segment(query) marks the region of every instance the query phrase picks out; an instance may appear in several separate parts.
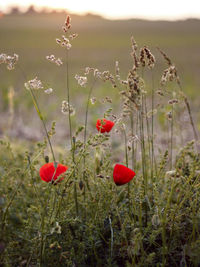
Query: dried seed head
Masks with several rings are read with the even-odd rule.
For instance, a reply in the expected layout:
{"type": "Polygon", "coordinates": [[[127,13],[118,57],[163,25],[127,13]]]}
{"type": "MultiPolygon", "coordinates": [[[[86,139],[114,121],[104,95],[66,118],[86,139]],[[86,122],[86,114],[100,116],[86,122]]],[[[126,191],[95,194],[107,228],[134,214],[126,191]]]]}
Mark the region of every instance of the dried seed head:
{"type": "Polygon", "coordinates": [[[65,23],[66,27],[68,27],[70,25],[71,21],[71,17],[68,15],[67,15],[65,23]]]}
{"type": "Polygon", "coordinates": [[[101,75],[101,79],[105,82],[106,81],[110,81],[113,87],[116,88],[117,86],[113,75],[108,71],[103,71],[101,75]]]}
{"type": "Polygon", "coordinates": [[[148,60],[148,63],[147,64],[150,69],[152,69],[154,67],[155,63],[155,58],[148,47],[146,46],[144,46],[144,51],[148,60]]]}
{"type": "Polygon", "coordinates": [[[158,47],[157,48],[164,58],[169,66],[173,65],[172,64],[172,63],[169,57],[158,47]]]}
{"type": "Polygon", "coordinates": [[[161,85],[165,85],[167,81],[174,81],[174,80],[178,82],[179,84],[179,78],[178,76],[176,67],[174,65],[170,65],[169,68],[165,69],[162,75],[161,80],[161,85]]]}
{"type": "Polygon", "coordinates": [[[140,63],[135,51],[134,50],[131,54],[132,57],[134,61],[134,64],[133,69],[135,69],[135,70],[139,67],[140,63]]]}
{"type": "Polygon", "coordinates": [[[138,47],[136,42],[133,36],[131,36],[132,49],[134,53],[137,49],[137,47],[138,47]]]}
{"type": "Polygon", "coordinates": [[[145,53],[144,48],[142,48],[140,49],[140,53],[139,62],[140,62],[142,67],[145,67],[145,53]]]}

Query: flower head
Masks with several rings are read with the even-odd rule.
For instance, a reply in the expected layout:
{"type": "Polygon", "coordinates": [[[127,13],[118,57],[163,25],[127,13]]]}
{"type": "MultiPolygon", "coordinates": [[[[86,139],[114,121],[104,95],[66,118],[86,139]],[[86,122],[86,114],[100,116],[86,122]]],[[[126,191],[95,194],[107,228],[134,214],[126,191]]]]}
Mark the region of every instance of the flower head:
{"type": "Polygon", "coordinates": [[[104,118],[105,119],[98,119],[96,125],[97,130],[101,132],[102,133],[106,132],[110,132],[115,123],[111,121],[104,118]]]}
{"type": "Polygon", "coordinates": [[[15,64],[16,64],[19,58],[20,57],[16,54],[15,54],[12,56],[11,56],[4,54],[0,54],[0,64],[7,64],[7,69],[9,70],[13,70],[15,68],[15,64]]]}
{"type": "MultiPolygon", "coordinates": [[[[55,167],[53,162],[50,163],[47,163],[43,165],[40,169],[40,176],[43,181],[47,182],[51,182],[53,179],[53,181],[57,180],[57,179],[61,174],[66,172],[68,168],[67,166],[61,164],[57,164],[57,168],[55,172],[55,167]]],[[[65,178],[61,177],[60,177],[57,182],[59,182],[63,180],[65,178]]]]}
{"type": "Polygon", "coordinates": [[[43,86],[41,81],[37,79],[39,78],[35,77],[34,79],[30,80],[24,84],[26,89],[29,90],[36,90],[43,89],[43,86]]]}
{"type": "Polygon", "coordinates": [[[123,185],[131,181],[135,175],[135,172],[132,170],[123,165],[119,164],[116,164],[114,168],[113,174],[113,178],[116,185],[118,186],[123,185]]]}
{"type": "Polygon", "coordinates": [[[87,83],[87,77],[85,76],[80,76],[76,74],[75,77],[75,78],[78,82],[79,85],[83,87],[85,87],[87,83]]]}
{"type": "Polygon", "coordinates": [[[73,105],[71,105],[66,101],[64,101],[66,100],[62,101],[62,105],[61,110],[63,114],[68,114],[68,112],[71,116],[75,115],[75,109],[71,106],[73,105]]]}

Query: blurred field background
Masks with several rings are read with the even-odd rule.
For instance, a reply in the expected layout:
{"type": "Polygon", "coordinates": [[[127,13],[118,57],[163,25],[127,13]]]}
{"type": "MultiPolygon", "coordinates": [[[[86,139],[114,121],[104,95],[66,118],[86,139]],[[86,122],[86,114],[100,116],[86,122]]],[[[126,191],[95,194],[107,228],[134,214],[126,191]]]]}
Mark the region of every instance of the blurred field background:
{"type": "MultiPolygon", "coordinates": [[[[77,118],[72,122],[78,124],[84,124],[80,115],[84,113],[88,90],[79,86],[74,78],[75,74],[84,75],[84,68],[88,66],[97,68],[101,71],[108,70],[114,73],[115,63],[118,59],[120,66],[121,78],[126,79],[127,72],[132,66],[132,60],[130,56],[130,37],[133,35],[139,46],[147,45],[156,57],[157,65],[154,70],[155,82],[155,89],[159,88],[159,80],[166,65],[156,48],[158,46],[169,55],[178,68],[184,90],[189,97],[195,117],[195,122],[198,122],[200,97],[199,91],[200,79],[200,20],[190,19],[183,21],[150,21],[131,19],[133,20],[107,20],[99,16],[90,14],[82,16],[72,14],[72,31],[79,34],[78,38],[73,41],[70,53],[70,87],[73,103],[76,109],[77,118]]],[[[42,92],[38,92],[39,101],[42,111],[49,123],[53,120],[57,121],[57,130],[67,135],[67,119],[61,113],[61,103],[66,97],[66,66],[58,67],[46,60],[46,56],[52,54],[65,60],[65,51],[54,40],[61,37],[62,33],[61,28],[67,14],[63,12],[58,13],[54,12],[48,14],[42,13],[6,15],[0,17],[0,52],[8,54],[18,53],[19,57],[19,63],[14,71],[8,71],[4,65],[0,65],[0,132],[2,136],[8,131],[12,137],[39,140],[43,134],[41,124],[34,110],[30,96],[24,86],[26,79],[30,80],[36,76],[54,90],[53,94],[47,95],[42,92]],[[14,90],[13,99],[14,108],[13,112],[9,98],[9,91],[12,86],[14,90]],[[8,129],[8,123],[11,116],[11,121],[8,129]]],[[[114,100],[112,106],[117,113],[119,102],[119,96],[116,89],[113,89],[110,83],[98,83],[92,95],[101,100],[106,94],[114,100]]],[[[97,117],[102,117],[102,113],[111,105],[103,106],[99,102],[94,106],[90,106],[90,125],[94,124],[97,117]]],[[[147,86],[151,86],[150,77],[147,86]]],[[[150,75],[145,72],[145,76],[150,75]]]]}

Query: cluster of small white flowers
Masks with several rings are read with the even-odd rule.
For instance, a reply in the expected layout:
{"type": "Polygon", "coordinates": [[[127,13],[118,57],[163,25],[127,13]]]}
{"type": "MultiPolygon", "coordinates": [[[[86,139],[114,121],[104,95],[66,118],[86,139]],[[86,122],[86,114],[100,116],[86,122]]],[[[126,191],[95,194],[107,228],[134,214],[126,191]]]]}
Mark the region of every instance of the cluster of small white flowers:
{"type": "Polygon", "coordinates": [[[67,38],[63,35],[62,38],[62,40],[57,38],[56,41],[57,43],[63,47],[66,47],[68,51],[72,46],[70,43],[69,39],[67,38]]]}
{"type": "Polygon", "coordinates": [[[101,79],[102,78],[102,74],[98,69],[94,69],[94,77],[101,79]]]}
{"type": "Polygon", "coordinates": [[[85,69],[85,73],[83,74],[87,75],[91,72],[93,72],[94,77],[97,78],[102,79],[102,73],[96,68],[97,69],[90,67],[86,67],[85,69]]]}
{"type": "Polygon", "coordinates": [[[79,85],[83,87],[85,87],[87,83],[87,77],[83,76],[80,76],[76,74],[75,77],[75,78],[78,82],[79,85]]]}
{"type": "Polygon", "coordinates": [[[51,88],[49,88],[44,91],[46,94],[51,94],[53,91],[53,89],[51,88]]]}
{"type": "Polygon", "coordinates": [[[11,56],[4,54],[0,54],[0,64],[7,64],[7,69],[9,70],[13,70],[15,68],[15,64],[16,64],[19,58],[20,57],[16,54],[15,54],[12,56],[11,56]]]}
{"type": "Polygon", "coordinates": [[[63,63],[61,59],[59,58],[57,58],[53,55],[49,55],[51,56],[46,56],[46,59],[51,62],[55,63],[56,65],[61,66],[63,63]]]}
{"type": "Polygon", "coordinates": [[[36,77],[35,78],[29,81],[24,84],[26,89],[29,90],[34,90],[43,89],[43,86],[41,81],[37,79],[39,78],[36,77]]]}
{"type": "Polygon", "coordinates": [[[83,74],[87,75],[91,72],[95,71],[94,70],[94,68],[90,67],[85,67],[85,73],[83,74]]]}
{"type": "Polygon", "coordinates": [[[72,117],[75,113],[75,110],[72,106],[71,104],[70,106],[68,102],[64,100],[63,102],[62,100],[62,105],[61,110],[63,114],[68,114],[69,112],[72,117]]]}

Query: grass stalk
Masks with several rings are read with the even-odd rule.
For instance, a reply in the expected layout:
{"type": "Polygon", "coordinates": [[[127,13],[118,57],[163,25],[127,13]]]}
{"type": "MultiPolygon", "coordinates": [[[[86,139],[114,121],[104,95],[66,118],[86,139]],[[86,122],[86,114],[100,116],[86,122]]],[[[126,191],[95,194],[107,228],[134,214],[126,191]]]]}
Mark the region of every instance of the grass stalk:
{"type": "Polygon", "coordinates": [[[70,94],[69,79],[69,53],[67,50],[66,55],[66,78],[67,78],[66,82],[67,96],[67,100],[69,107],[68,117],[69,129],[70,135],[71,147],[71,149],[73,145],[72,136],[72,124],[71,120],[70,107],[70,94]]]}
{"type": "Polygon", "coordinates": [[[170,131],[170,170],[172,170],[173,162],[173,135],[174,129],[173,131],[174,125],[174,106],[172,103],[171,116],[170,131]]]}
{"type": "Polygon", "coordinates": [[[153,179],[154,173],[154,100],[155,102],[154,97],[155,99],[154,90],[154,82],[153,69],[152,72],[152,82],[151,99],[151,107],[152,111],[151,128],[151,151],[152,149],[151,154],[151,180],[153,179]]]}

